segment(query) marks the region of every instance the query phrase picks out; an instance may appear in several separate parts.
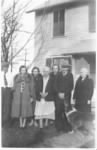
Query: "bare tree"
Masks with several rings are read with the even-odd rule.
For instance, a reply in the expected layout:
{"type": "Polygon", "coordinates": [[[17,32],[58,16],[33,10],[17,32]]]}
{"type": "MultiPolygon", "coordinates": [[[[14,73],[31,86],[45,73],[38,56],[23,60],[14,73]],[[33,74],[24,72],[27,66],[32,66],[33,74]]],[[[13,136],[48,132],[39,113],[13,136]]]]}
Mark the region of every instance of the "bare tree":
{"type": "Polygon", "coordinates": [[[38,47],[34,50],[36,51],[37,51],[37,52],[34,58],[30,64],[28,65],[28,69],[29,68],[39,60],[37,59],[41,59],[41,56],[44,55],[45,55],[45,51],[43,51],[44,48],[49,36],[48,33],[50,31],[47,30],[48,24],[47,20],[48,22],[48,14],[46,9],[48,5],[48,0],[46,3],[45,1],[45,6],[43,12],[41,14],[41,18],[42,18],[38,28],[37,27],[37,31],[35,33],[35,45],[38,47]]]}
{"type": "Polygon", "coordinates": [[[16,33],[15,31],[20,28],[20,25],[18,21],[18,14],[16,13],[15,12],[16,7],[17,3],[15,2],[14,1],[13,5],[6,10],[4,12],[2,18],[2,27],[1,40],[2,52],[2,56],[1,60],[5,62],[8,62],[9,60],[9,56],[11,49],[12,44],[14,41],[16,37],[16,33]]]}
{"type": "MultiPolygon", "coordinates": [[[[2,11],[2,24],[1,41],[1,45],[2,49],[1,54],[1,60],[2,64],[4,62],[9,62],[7,63],[11,64],[11,68],[12,66],[13,57],[14,59],[20,52],[20,51],[24,50],[25,47],[28,43],[31,37],[32,36],[29,36],[29,37],[25,43],[22,47],[14,51],[14,47],[13,49],[15,42],[16,44],[17,37],[19,34],[19,32],[23,32],[26,33],[26,31],[22,31],[20,30],[22,25],[21,25],[20,21],[22,17],[22,16],[25,12],[26,7],[31,3],[31,0],[27,2],[24,6],[19,6],[19,1],[16,1],[14,0],[12,4],[13,5],[11,5],[5,10],[2,11]]],[[[2,8],[4,4],[4,1],[2,1],[2,8]]],[[[28,33],[31,35],[33,33],[28,33]]]]}
{"type": "Polygon", "coordinates": [[[11,65],[11,70],[12,72],[12,67],[14,58],[16,58],[21,52],[21,51],[25,50],[26,47],[32,39],[33,36],[34,38],[34,35],[38,35],[40,31],[41,35],[40,37],[41,39],[41,44],[39,48],[38,52],[34,59],[32,63],[35,61],[40,54],[40,53],[45,42],[45,38],[44,34],[42,30],[43,30],[42,25],[43,19],[44,21],[46,16],[45,13],[45,7],[41,18],[41,19],[39,23],[33,32],[29,32],[21,30],[21,26],[20,21],[22,16],[25,12],[26,7],[30,4],[31,0],[26,4],[27,5],[21,7],[21,9],[19,6],[17,10],[18,1],[15,2],[15,0],[13,3],[8,9],[3,12],[2,19],[3,17],[2,22],[2,27],[1,40],[2,50],[1,54],[2,52],[1,58],[2,62],[9,62],[11,65]],[[16,41],[17,35],[21,32],[25,32],[23,33],[29,34],[29,36],[26,41],[21,47],[14,50],[14,45],[16,41]]]}

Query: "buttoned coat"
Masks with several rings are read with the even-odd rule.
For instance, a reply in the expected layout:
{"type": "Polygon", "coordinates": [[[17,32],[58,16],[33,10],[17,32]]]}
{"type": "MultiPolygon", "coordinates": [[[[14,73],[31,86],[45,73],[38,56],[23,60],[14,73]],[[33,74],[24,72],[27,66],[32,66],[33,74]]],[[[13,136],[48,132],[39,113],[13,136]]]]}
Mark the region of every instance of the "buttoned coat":
{"type": "Polygon", "coordinates": [[[14,79],[13,94],[12,108],[11,115],[13,117],[29,117],[33,116],[34,110],[32,109],[31,98],[33,98],[34,102],[36,98],[35,93],[35,88],[33,77],[32,77],[28,74],[25,75],[23,79],[25,84],[23,93],[21,93],[21,88],[22,78],[20,74],[19,74],[17,75],[16,75],[14,79]]]}

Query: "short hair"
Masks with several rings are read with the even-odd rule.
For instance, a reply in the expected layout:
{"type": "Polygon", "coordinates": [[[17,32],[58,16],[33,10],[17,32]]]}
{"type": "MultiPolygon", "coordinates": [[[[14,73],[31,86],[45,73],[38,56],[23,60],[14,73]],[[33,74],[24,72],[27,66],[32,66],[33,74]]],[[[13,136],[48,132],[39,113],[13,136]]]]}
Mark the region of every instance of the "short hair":
{"type": "Polygon", "coordinates": [[[34,68],[33,66],[31,73],[32,71],[32,74],[35,69],[39,72],[37,73],[40,73],[40,71],[39,67],[35,66],[34,68]]]}
{"type": "Polygon", "coordinates": [[[80,73],[81,71],[85,72],[88,76],[89,74],[89,72],[88,68],[87,68],[84,67],[80,69],[80,73]]]}
{"type": "Polygon", "coordinates": [[[19,67],[19,72],[21,72],[22,68],[25,68],[27,73],[27,69],[25,65],[23,65],[19,67]]]}
{"type": "Polygon", "coordinates": [[[46,66],[43,68],[43,72],[45,70],[50,72],[50,67],[46,66]]]}

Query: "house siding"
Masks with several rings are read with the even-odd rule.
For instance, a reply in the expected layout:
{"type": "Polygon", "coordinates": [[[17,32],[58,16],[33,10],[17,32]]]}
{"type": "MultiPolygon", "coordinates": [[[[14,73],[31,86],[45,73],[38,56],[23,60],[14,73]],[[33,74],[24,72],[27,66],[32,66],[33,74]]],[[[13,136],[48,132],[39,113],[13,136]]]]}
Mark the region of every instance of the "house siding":
{"type": "MultiPolygon", "coordinates": [[[[62,55],[68,53],[69,51],[74,52],[74,45],[78,45],[78,43],[82,43],[84,41],[90,40],[94,40],[95,38],[95,34],[89,32],[89,16],[90,6],[89,4],[81,5],[79,3],[79,5],[71,7],[65,8],[64,6],[65,12],[64,16],[65,18],[65,31],[64,36],[58,37],[53,37],[53,8],[51,11],[47,11],[47,13],[44,9],[41,13],[37,13],[36,11],[36,21],[35,19],[36,24],[36,28],[39,26],[38,30],[35,36],[35,53],[37,57],[36,58],[34,62],[36,64],[42,67],[45,65],[45,59],[49,56],[53,54],[55,50],[55,54],[56,56],[56,50],[60,52],[60,54],[62,50],[62,55]]],[[[79,70],[77,69],[76,62],[75,58],[71,58],[73,59],[73,72],[76,74],[79,70]],[[76,69],[78,70],[76,73],[76,69]]],[[[86,52],[89,50],[87,50],[90,46],[89,44],[89,47],[86,43],[87,47],[84,49],[78,48],[78,53],[86,52]]],[[[83,60],[83,66],[85,66],[89,68],[88,65],[84,59],[83,60]]],[[[91,49],[90,51],[93,52],[94,50],[91,45],[91,49]]],[[[77,47],[75,52],[77,53],[77,47]]],[[[81,61],[79,59],[79,65],[81,61]]],[[[61,7],[62,6],[59,6],[59,10],[61,7]]]]}

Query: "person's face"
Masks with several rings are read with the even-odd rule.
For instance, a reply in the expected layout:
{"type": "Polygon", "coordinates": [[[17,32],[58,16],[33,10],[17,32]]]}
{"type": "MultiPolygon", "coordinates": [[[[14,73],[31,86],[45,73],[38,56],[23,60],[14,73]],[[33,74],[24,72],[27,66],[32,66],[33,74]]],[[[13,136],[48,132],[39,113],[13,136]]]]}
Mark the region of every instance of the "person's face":
{"type": "Polygon", "coordinates": [[[37,69],[34,69],[33,71],[33,75],[36,76],[39,74],[37,69]]]}
{"type": "Polygon", "coordinates": [[[54,73],[58,73],[58,66],[53,66],[53,71],[54,73]]]}
{"type": "Polygon", "coordinates": [[[62,68],[62,74],[65,75],[68,73],[68,68],[62,68]]]}
{"type": "Polygon", "coordinates": [[[21,74],[25,74],[26,72],[26,68],[21,68],[21,74]]]}
{"type": "Polygon", "coordinates": [[[87,71],[85,70],[81,70],[80,73],[81,77],[84,78],[87,76],[87,71]]]}
{"type": "Polygon", "coordinates": [[[3,70],[5,73],[8,72],[8,67],[4,67],[3,70]]]}
{"type": "Polygon", "coordinates": [[[43,75],[44,77],[48,77],[49,75],[49,70],[45,70],[47,69],[43,70],[43,75]]]}

